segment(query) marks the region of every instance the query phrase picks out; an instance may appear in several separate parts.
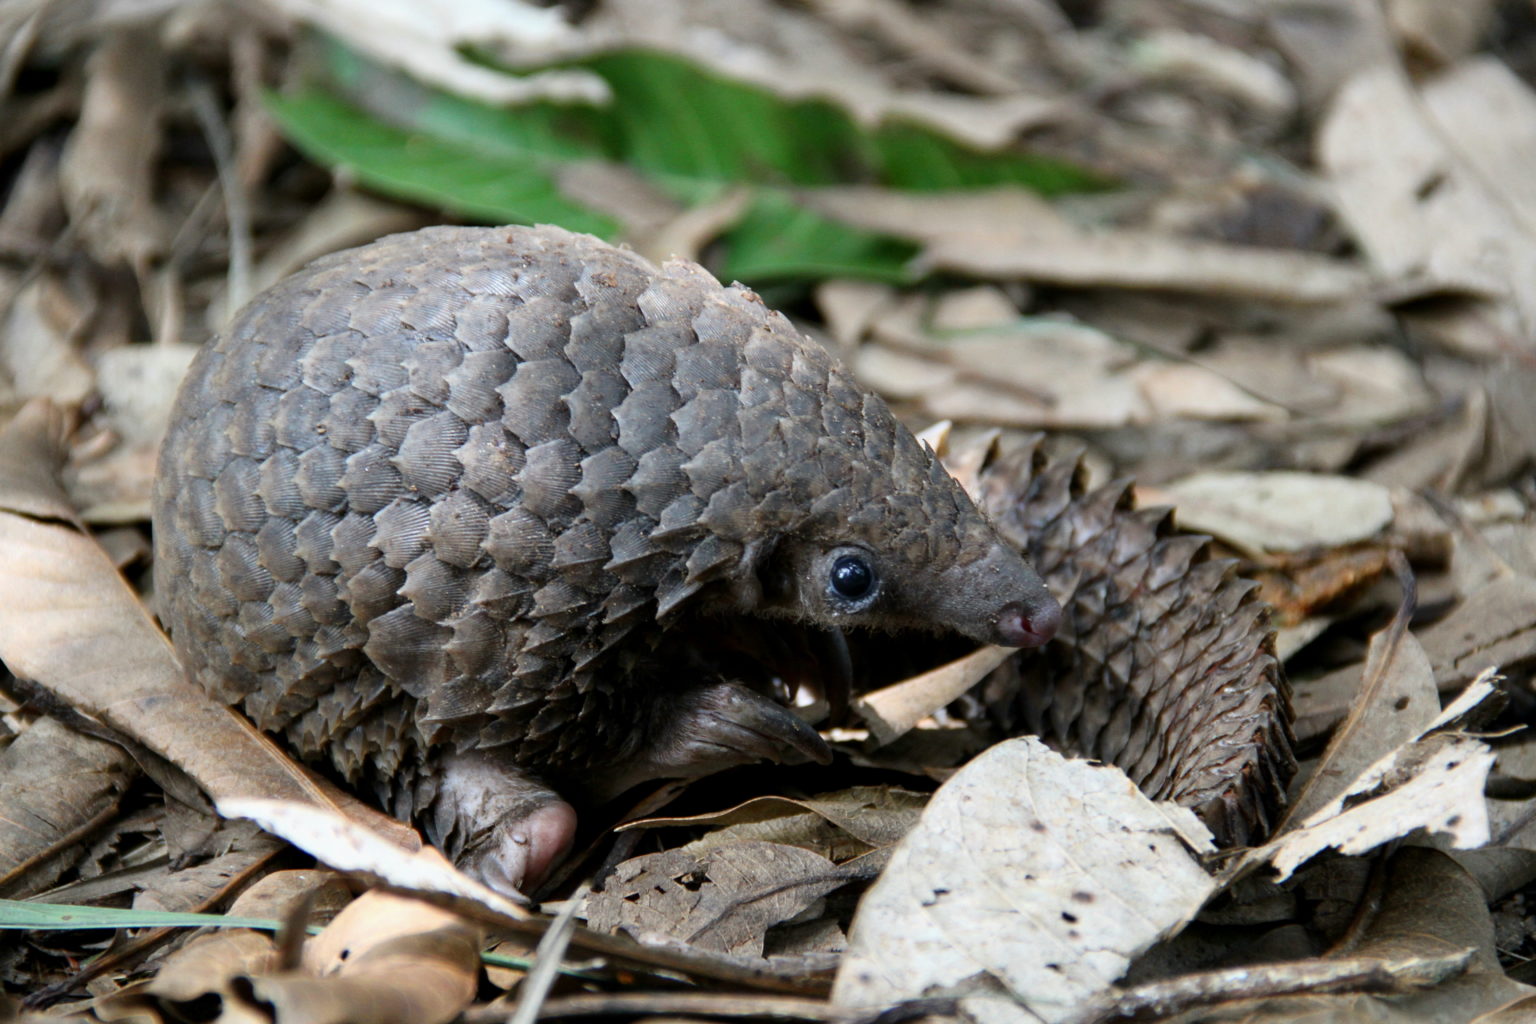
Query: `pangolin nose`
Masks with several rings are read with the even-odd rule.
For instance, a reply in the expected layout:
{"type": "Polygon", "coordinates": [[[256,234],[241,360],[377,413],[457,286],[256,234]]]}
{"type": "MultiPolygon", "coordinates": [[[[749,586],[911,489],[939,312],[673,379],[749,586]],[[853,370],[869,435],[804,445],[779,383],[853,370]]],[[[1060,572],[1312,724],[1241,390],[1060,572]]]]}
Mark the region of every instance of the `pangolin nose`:
{"type": "Polygon", "coordinates": [[[1005,605],[1000,611],[997,622],[998,643],[1003,646],[1014,647],[1033,647],[1043,645],[1055,635],[1061,623],[1062,612],[1058,603],[1048,597],[1045,602],[1027,606],[1021,602],[1015,602],[1005,605]]]}

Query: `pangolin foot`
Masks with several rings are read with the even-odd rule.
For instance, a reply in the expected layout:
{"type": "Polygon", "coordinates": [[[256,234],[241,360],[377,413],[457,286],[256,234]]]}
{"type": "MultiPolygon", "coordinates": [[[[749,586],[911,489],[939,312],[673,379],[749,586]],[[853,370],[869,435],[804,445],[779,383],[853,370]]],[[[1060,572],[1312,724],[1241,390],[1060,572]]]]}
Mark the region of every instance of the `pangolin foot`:
{"type": "Polygon", "coordinates": [[[525,774],[492,751],[472,751],[453,755],[443,760],[437,793],[426,825],[431,840],[463,870],[510,898],[521,900],[543,881],[568,851],[574,837],[577,818],[572,806],[543,784],[525,774]]]}

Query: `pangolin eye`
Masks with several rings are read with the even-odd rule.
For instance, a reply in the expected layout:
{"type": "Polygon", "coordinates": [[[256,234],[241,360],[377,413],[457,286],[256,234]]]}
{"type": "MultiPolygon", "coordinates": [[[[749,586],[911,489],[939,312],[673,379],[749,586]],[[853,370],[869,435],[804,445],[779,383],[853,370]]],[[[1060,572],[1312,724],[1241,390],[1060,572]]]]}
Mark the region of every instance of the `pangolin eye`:
{"type": "Polygon", "coordinates": [[[865,597],[871,593],[875,585],[875,573],[866,560],[856,555],[843,555],[833,562],[830,574],[830,587],[838,595],[849,600],[857,600],[865,597]]]}

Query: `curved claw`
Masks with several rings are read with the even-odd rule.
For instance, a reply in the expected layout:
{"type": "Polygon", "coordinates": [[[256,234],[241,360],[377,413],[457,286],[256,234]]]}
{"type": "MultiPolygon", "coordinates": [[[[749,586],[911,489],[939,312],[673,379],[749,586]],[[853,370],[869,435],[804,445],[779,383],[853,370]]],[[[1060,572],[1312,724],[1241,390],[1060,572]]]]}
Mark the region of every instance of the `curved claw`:
{"type": "Polygon", "coordinates": [[[693,765],[704,769],[681,774],[705,774],[738,764],[761,760],[795,763],[802,758],[824,764],[831,762],[832,752],[816,730],[783,705],[736,683],[721,683],[692,693],[683,712],[681,743],[674,744],[673,751],[689,755],[678,762],[679,768],[693,765]]]}
{"type": "Polygon", "coordinates": [[[606,800],[641,782],[657,779],[701,777],[724,769],[763,760],[796,763],[808,760],[829,764],[833,754],[816,730],[784,706],[738,683],[721,682],[688,691],[670,700],[660,720],[662,725],[649,744],[632,758],[595,777],[584,780],[593,799],[606,800]]]}

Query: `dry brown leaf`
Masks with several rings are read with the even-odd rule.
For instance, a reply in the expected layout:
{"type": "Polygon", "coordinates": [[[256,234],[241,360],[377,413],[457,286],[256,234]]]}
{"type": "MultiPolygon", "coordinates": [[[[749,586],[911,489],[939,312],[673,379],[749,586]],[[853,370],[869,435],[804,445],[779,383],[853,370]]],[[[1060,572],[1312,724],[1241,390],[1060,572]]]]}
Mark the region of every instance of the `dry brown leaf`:
{"type": "Polygon", "coordinates": [[[301,904],[306,907],[309,922],[329,923],[355,896],[343,875],[321,868],[280,869],[264,876],[242,892],[231,907],[231,914],[284,920],[301,904]]]}
{"type": "Polygon", "coordinates": [[[1494,666],[1508,670],[1526,667],[1536,655],[1536,579],[1519,576],[1495,581],[1468,595],[1441,620],[1420,631],[1419,636],[1433,669],[1435,679],[1442,690],[1458,688],[1494,666]]]}
{"type": "Polygon", "coordinates": [[[125,264],[142,275],[165,246],[163,227],[155,204],[155,165],[161,144],[166,69],[170,66],[160,46],[158,25],[124,27],[101,35],[87,69],[87,88],[80,114],[67,143],[60,169],[61,191],[72,222],[80,229],[82,240],[98,261],[110,266],[125,264]]]}
{"type": "Polygon", "coordinates": [[[74,466],[68,480],[72,498],[83,519],[91,524],[144,522],[150,518],[150,495],[159,445],[169,421],[172,401],[198,346],[173,344],[119,346],[102,354],[97,361],[97,388],[102,400],[101,424],[117,439],[109,453],[74,466]]]}
{"type": "Polygon", "coordinates": [[[1223,1021],[1274,1024],[1373,1021],[1383,1024],[1417,1024],[1428,1021],[1515,1024],[1528,1016],[1503,1017],[1499,1011],[1532,1000],[1531,988],[1511,980],[1498,969],[1493,924],[1479,882],[1440,851],[1408,846],[1393,855],[1384,872],[1380,909],[1366,920],[1356,944],[1344,944],[1328,957],[1194,976],[1139,987],[1104,1006],[1124,1013],[1193,1005],[1200,1008],[1161,1018],[1172,1024],[1223,1021]]]}
{"type": "Polygon", "coordinates": [[[859,346],[853,361],[855,371],[866,384],[889,397],[915,400],[933,418],[1001,425],[1093,429],[1118,426],[1150,418],[1148,405],[1128,368],[1134,368],[1135,349],[1095,329],[1063,319],[1043,317],[1017,318],[1009,326],[940,336],[931,329],[928,312],[919,302],[905,301],[879,314],[871,327],[877,341],[859,346]]]}
{"type": "Polygon", "coordinates": [[[762,957],[767,929],[795,917],[818,899],[849,881],[852,875],[820,855],[798,847],[760,842],[748,842],[712,849],[696,855],[677,849],[621,862],[605,879],[601,890],[588,894],[586,911],[590,928],[603,932],[623,931],[646,943],[669,939],[737,957],[762,957]]]}
{"type": "Polygon", "coordinates": [[[64,405],[75,405],[84,399],[95,383],[94,375],[76,349],[77,337],[90,314],[51,276],[44,273],[21,290],[8,305],[0,331],[0,402],[16,403],[32,398],[47,398],[64,405]]]}
{"type": "Polygon", "coordinates": [[[893,844],[910,830],[928,799],[928,795],[889,787],[860,786],[802,799],[779,796],[758,797],[722,811],[684,817],[652,817],[626,824],[619,831],[646,828],[713,825],[718,826],[684,848],[691,853],[748,840],[799,846],[812,850],[838,863],[893,844]]]}
{"type": "Polygon", "coordinates": [[[133,908],[139,910],[184,912],[209,911],[223,904],[233,892],[238,891],[285,848],[277,838],[262,833],[249,823],[241,822],[218,823],[218,838],[211,846],[219,851],[216,855],[196,863],[187,864],[142,881],[140,889],[133,896],[133,908]]]}
{"type": "Polygon", "coordinates": [[[1285,421],[1289,416],[1284,409],[1257,397],[1220,374],[1199,365],[1162,361],[1147,361],[1132,370],[1129,375],[1149,406],[1148,418],[1153,420],[1196,419],[1238,421],[1285,421]]]}
{"type": "MultiPolygon", "coordinates": [[[[1299,625],[1308,620],[1328,625],[1334,617],[1326,614],[1330,606],[1337,607],[1338,602],[1363,591],[1389,571],[1393,548],[1383,544],[1332,549],[1315,556],[1307,554],[1272,556],[1246,574],[1260,584],[1260,595],[1276,612],[1281,623],[1299,625]]],[[[1346,709],[1358,682],[1361,667],[1354,665],[1354,681],[1337,707],[1339,715],[1346,709]]]]}
{"type": "Polygon", "coordinates": [[[333,1021],[354,1024],[442,1024],[457,1017],[470,1004],[477,990],[481,933],[477,927],[456,916],[414,900],[371,891],[347,906],[305,951],[309,974],[290,973],[252,977],[241,989],[254,1008],[269,1008],[277,1020],[333,1021]]]}
{"type": "Polygon", "coordinates": [[[6,781],[0,789],[0,896],[12,896],[45,890],[73,863],[85,853],[80,838],[117,812],[122,795],[137,773],[131,757],[118,746],[73,731],[52,719],[42,718],[29,727],[0,752],[0,777],[6,781]]]}
{"type": "Polygon", "coordinates": [[[850,350],[862,340],[881,311],[894,303],[896,295],[894,288],[877,283],[848,279],[837,279],[820,282],[815,288],[815,302],[828,331],[841,350],[850,350]]]}
{"type": "Polygon", "coordinates": [[[1494,172],[1502,164],[1478,159],[1495,144],[1472,145],[1470,141],[1503,135],[1502,121],[1488,116],[1500,103],[1530,105],[1523,86],[1503,72],[1468,81],[1454,76],[1440,79],[1418,96],[1397,67],[1383,66],[1362,70],[1341,89],[1319,133],[1318,160],[1334,182],[1340,213],[1382,278],[1402,282],[1417,294],[1447,293],[1477,297],[1477,308],[1459,319],[1472,321],[1472,330],[1460,331],[1455,320],[1445,321],[1444,340],[1485,355],[1518,346],[1536,323],[1536,237],[1514,198],[1529,186],[1510,186],[1511,174],[1494,172]]]}
{"type": "MultiPolygon", "coordinates": [[[[1423,732],[1441,711],[1432,667],[1418,640],[1407,630],[1415,599],[1406,594],[1390,625],[1373,636],[1347,716],[1334,734],[1314,771],[1291,804],[1286,820],[1294,822],[1313,814],[1351,786],[1362,772],[1423,732]]],[[[1303,693],[1298,689],[1296,699],[1298,718],[1308,713],[1303,693]]]]}
{"type": "Polygon", "coordinates": [[[121,994],[111,1003],[130,1003],[142,1010],[147,1008],[146,995],[171,1003],[187,1003],[213,995],[235,1004],[226,1007],[221,1024],[264,1019],[254,1008],[241,1008],[229,983],[236,977],[265,974],[276,965],[276,951],[269,935],[247,929],[220,929],[197,937],[168,957],[145,989],[121,994]]]}
{"type": "MultiPolygon", "coordinates": [[[[279,967],[278,952],[269,934],[246,929],[221,929],[196,937],[164,958],[149,983],[141,988],[130,988],[107,999],[108,1019],[121,1019],[127,1011],[175,1015],[176,1008],[212,996],[222,1001],[221,1024],[270,1022],[269,1013],[246,1002],[237,991],[237,980],[270,973],[279,967]]],[[[311,909],[310,920],[328,920],[353,898],[336,874],[322,870],[282,870],[263,876],[241,892],[229,909],[229,915],[284,920],[297,901],[304,901],[311,909]]]]}

